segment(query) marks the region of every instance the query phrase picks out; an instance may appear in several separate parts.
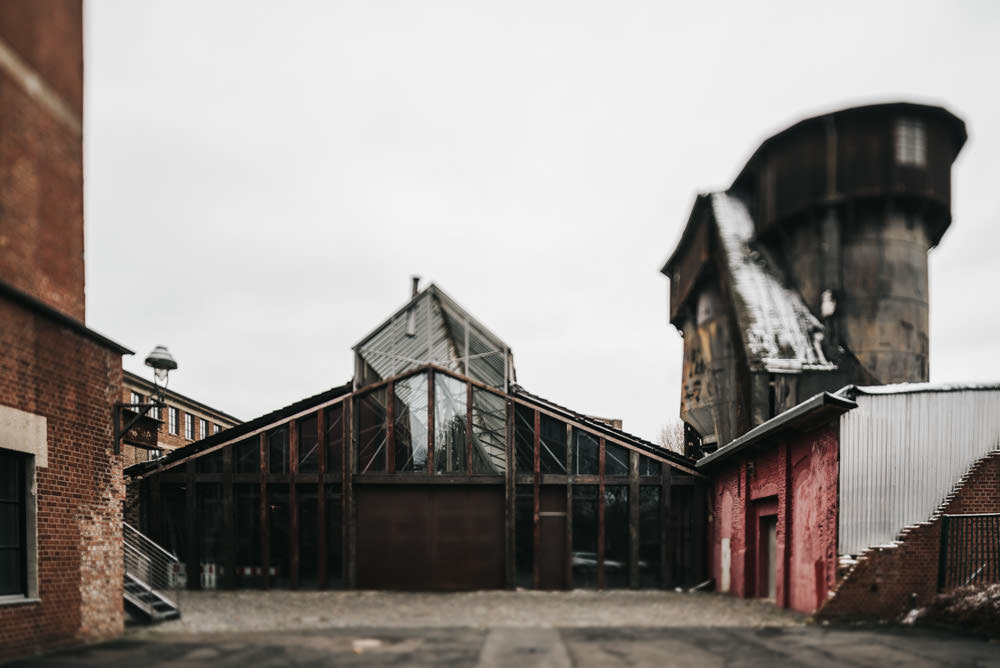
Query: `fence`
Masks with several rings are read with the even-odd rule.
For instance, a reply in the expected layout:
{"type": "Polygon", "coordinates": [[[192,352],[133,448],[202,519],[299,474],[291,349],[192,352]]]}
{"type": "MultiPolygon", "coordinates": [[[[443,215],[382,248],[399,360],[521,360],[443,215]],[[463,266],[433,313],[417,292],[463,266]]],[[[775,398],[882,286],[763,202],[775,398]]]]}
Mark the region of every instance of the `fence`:
{"type": "Polygon", "coordinates": [[[987,514],[944,515],[942,519],[938,582],[939,591],[972,584],[980,585],[1000,582],[1000,513],[987,514]]]}

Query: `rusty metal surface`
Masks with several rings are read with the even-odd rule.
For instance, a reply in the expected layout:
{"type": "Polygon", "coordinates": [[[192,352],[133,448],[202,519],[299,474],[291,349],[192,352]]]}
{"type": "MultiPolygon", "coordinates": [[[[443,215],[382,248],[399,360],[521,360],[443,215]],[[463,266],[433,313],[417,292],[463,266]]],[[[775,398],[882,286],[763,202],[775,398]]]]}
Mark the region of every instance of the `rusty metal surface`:
{"type": "Polygon", "coordinates": [[[464,590],[502,588],[504,584],[504,492],[502,487],[381,486],[358,486],[355,491],[358,517],[357,536],[357,575],[359,588],[413,590],[464,590]]]}

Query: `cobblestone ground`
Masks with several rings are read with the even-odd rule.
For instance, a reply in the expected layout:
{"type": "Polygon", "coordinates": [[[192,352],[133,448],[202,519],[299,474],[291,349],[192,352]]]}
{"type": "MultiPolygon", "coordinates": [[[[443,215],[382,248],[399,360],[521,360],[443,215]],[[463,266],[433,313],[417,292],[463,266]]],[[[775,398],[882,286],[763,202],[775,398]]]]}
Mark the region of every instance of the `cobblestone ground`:
{"type": "Polygon", "coordinates": [[[707,593],[685,593],[654,591],[576,591],[567,592],[503,591],[457,593],[339,592],[240,591],[232,592],[183,592],[179,595],[183,618],[135,631],[142,633],[191,633],[381,627],[411,628],[418,627],[511,628],[524,627],[557,628],[602,627],[709,627],[786,626],[804,623],[804,615],[781,610],[769,603],[707,593]]]}

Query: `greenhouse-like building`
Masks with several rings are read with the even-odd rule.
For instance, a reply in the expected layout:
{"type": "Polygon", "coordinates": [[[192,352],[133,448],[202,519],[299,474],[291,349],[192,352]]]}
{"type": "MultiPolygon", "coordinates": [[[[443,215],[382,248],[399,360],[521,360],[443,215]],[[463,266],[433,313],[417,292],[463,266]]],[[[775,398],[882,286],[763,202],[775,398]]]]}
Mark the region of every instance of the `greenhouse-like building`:
{"type": "Polygon", "coordinates": [[[705,486],[690,459],[528,393],[516,384],[511,349],[433,284],[417,293],[410,301],[355,346],[355,378],[350,382],[126,470],[140,496],[142,529],[186,564],[180,576],[189,588],[331,588],[449,590],[523,587],[545,589],[686,586],[703,580],[705,569],[705,486]]]}

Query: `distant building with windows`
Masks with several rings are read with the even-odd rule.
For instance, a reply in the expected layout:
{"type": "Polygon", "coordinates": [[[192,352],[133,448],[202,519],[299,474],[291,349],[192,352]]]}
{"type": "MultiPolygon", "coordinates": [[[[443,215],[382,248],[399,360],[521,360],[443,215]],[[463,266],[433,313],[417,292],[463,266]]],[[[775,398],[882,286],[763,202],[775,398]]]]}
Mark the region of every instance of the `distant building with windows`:
{"type": "MultiPolygon", "coordinates": [[[[165,393],[166,410],[153,407],[147,415],[160,422],[157,433],[157,448],[151,448],[122,443],[123,464],[126,466],[155,459],[175,449],[241,424],[242,420],[177,392],[168,389],[165,393]]],[[[154,392],[153,382],[129,371],[123,371],[122,402],[132,404],[148,403],[154,392]]]]}

